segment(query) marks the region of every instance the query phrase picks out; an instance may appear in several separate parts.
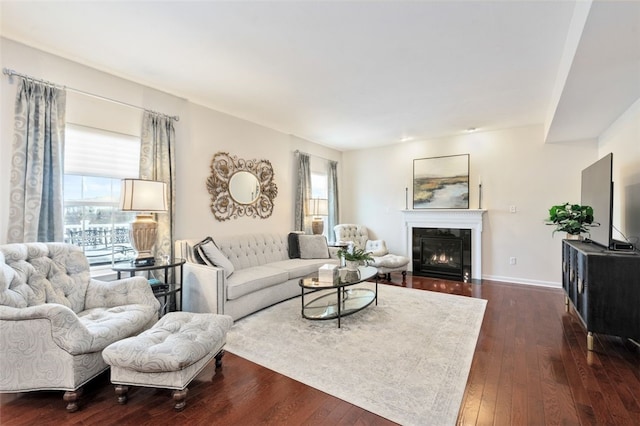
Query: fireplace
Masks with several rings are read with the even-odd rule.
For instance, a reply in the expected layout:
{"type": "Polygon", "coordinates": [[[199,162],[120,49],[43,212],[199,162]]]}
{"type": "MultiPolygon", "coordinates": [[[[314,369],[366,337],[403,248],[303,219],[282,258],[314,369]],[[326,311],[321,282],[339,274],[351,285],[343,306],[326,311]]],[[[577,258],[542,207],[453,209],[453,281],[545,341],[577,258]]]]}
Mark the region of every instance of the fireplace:
{"type": "Polygon", "coordinates": [[[413,227],[412,232],[412,251],[413,275],[449,279],[465,282],[469,282],[471,278],[471,229],[433,228],[421,228],[413,227]]]}
{"type": "MultiPolygon", "coordinates": [[[[426,238],[449,238],[444,233],[452,233],[452,230],[463,230],[468,231],[467,236],[458,236],[463,240],[462,269],[462,280],[466,279],[464,275],[470,272],[469,281],[482,279],[482,239],[483,217],[487,210],[475,209],[416,209],[402,211],[403,220],[405,229],[404,240],[407,256],[412,257],[409,267],[414,274],[421,275],[421,266],[416,265],[413,255],[414,244],[413,229],[421,228],[441,230],[440,235],[428,236],[426,238]],[[468,248],[470,253],[466,254],[465,244],[468,248]]],[[[460,274],[455,258],[449,264],[445,272],[449,273],[457,267],[456,275],[460,274]]],[[[448,245],[461,244],[448,241],[439,240],[441,244],[448,245]]],[[[447,259],[445,252],[439,261],[443,262],[447,259]]],[[[442,264],[440,264],[438,272],[442,272],[442,264]]]]}

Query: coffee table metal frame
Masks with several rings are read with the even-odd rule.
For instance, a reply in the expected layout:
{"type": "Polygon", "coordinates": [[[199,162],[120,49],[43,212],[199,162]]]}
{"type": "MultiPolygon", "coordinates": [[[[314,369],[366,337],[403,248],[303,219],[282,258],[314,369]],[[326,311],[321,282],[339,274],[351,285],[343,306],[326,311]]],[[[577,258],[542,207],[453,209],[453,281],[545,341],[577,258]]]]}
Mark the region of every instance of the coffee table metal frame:
{"type": "Polygon", "coordinates": [[[341,318],[355,313],[365,308],[375,301],[377,306],[378,284],[378,276],[376,268],[369,266],[360,266],[357,271],[348,271],[344,269],[340,269],[340,280],[337,284],[318,281],[318,272],[314,273],[304,278],[300,279],[299,284],[301,288],[301,313],[303,318],[311,320],[329,320],[338,318],[338,328],[341,328],[341,318]],[[319,308],[312,305],[324,299],[332,298],[336,297],[336,302],[327,304],[325,308],[325,315],[311,315],[310,310],[319,308]],[[336,290],[335,297],[332,293],[324,294],[309,301],[305,305],[305,290],[310,294],[323,290],[336,290]],[[353,289],[347,288],[366,281],[375,277],[375,291],[364,288],[357,288],[353,289]],[[327,313],[332,308],[337,308],[337,312],[335,311],[327,313]],[[351,306],[347,309],[346,303],[351,302],[351,306]]]}

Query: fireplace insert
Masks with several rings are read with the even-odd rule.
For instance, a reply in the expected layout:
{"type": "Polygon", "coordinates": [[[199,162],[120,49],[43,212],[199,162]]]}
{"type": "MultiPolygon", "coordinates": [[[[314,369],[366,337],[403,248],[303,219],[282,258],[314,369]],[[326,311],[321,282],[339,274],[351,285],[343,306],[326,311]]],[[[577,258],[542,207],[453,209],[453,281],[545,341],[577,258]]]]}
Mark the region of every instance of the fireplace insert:
{"type": "Polygon", "coordinates": [[[455,280],[458,281],[469,282],[471,278],[471,229],[435,228],[413,228],[412,235],[412,258],[414,275],[455,280]]]}

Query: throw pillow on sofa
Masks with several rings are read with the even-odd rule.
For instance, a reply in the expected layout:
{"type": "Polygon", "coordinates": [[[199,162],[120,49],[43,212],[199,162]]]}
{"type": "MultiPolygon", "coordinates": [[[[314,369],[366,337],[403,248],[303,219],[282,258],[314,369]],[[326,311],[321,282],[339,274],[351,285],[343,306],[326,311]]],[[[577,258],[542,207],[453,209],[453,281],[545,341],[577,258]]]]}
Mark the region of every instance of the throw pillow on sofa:
{"type": "Polygon", "coordinates": [[[211,237],[207,237],[202,241],[194,246],[194,252],[197,258],[205,264],[209,266],[215,266],[223,268],[225,272],[225,278],[228,278],[234,271],[234,267],[230,260],[224,255],[216,245],[214,241],[211,237]]]}
{"type": "Polygon", "coordinates": [[[330,257],[326,238],[322,235],[299,235],[298,240],[301,259],[322,259],[330,257]]]}
{"type": "Polygon", "coordinates": [[[288,234],[288,250],[289,258],[292,259],[296,258],[300,258],[300,254],[299,241],[298,236],[305,234],[301,231],[295,231],[288,234]]]}

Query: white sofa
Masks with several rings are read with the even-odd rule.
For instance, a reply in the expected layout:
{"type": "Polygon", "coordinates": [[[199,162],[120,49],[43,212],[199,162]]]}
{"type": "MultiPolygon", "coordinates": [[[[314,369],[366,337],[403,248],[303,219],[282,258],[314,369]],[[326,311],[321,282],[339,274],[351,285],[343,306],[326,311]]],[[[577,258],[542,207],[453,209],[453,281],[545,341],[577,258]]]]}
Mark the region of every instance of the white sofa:
{"type": "Polygon", "coordinates": [[[237,320],[259,310],[293,297],[300,295],[299,279],[312,273],[325,264],[338,264],[337,248],[327,246],[323,236],[300,236],[300,258],[290,258],[288,234],[250,234],[215,239],[215,244],[224,258],[214,263],[219,266],[199,264],[194,248],[198,240],[176,240],[176,255],[187,260],[184,269],[182,288],[182,310],[191,312],[226,314],[237,320]],[[317,238],[323,238],[326,252],[326,257],[311,257],[319,252],[317,238]],[[304,250],[307,243],[312,245],[311,249],[304,250]]]}

